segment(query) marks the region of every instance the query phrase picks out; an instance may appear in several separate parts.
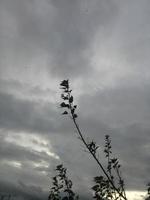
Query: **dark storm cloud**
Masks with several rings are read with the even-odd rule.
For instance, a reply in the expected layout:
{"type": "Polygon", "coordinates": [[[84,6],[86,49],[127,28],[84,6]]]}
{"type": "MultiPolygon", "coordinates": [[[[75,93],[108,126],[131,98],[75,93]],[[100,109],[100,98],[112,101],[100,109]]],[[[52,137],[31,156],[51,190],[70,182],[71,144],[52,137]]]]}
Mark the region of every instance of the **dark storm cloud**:
{"type": "Polygon", "coordinates": [[[37,85],[32,85],[29,83],[24,83],[24,82],[13,79],[8,80],[2,79],[0,79],[0,91],[3,93],[10,94],[14,96],[18,96],[16,97],[19,98],[21,97],[21,99],[24,98],[29,100],[33,100],[37,102],[41,101],[41,102],[45,100],[46,99],[47,101],[50,100],[51,97],[55,98],[56,91],[53,90],[49,88],[43,89],[39,84],[37,85]]]}
{"type": "Polygon", "coordinates": [[[80,102],[82,110],[85,116],[89,115],[92,119],[97,118],[104,123],[115,127],[130,125],[128,124],[140,123],[149,127],[150,112],[149,108],[150,100],[150,94],[149,90],[150,88],[149,84],[145,84],[147,85],[134,86],[131,85],[130,87],[126,86],[118,87],[113,89],[97,90],[97,92],[93,95],[84,94],[80,98],[80,102]]]}
{"type": "MultiPolygon", "coordinates": [[[[31,86],[31,91],[29,91],[28,93],[32,92],[32,96],[38,92],[36,91],[40,91],[40,96],[39,94],[36,100],[31,98],[31,100],[28,99],[18,98],[11,94],[9,94],[13,92],[6,90],[8,92],[0,92],[0,128],[6,130],[10,130],[14,132],[25,131],[31,133],[29,132],[38,133],[45,133],[45,135],[60,133],[63,134],[69,134],[73,127],[69,120],[65,121],[67,120],[61,116],[62,111],[60,107],[59,103],[53,103],[42,100],[41,95],[44,91],[39,89],[38,87],[34,88],[34,90],[31,86]]],[[[2,87],[7,89],[7,84],[6,87],[2,87]]]]}
{"type": "Polygon", "coordinates": [[[44,1],[41,3],[38,1],[22,1],[15,0],[12,2],[8,0],[4,2],[1,2],[2,18],[1,22],[2,30],[2,41],[1,41],[3,49],[2,55],[8,54],[2,58],[1,61],[2,62],[1,66],[8,65],[20,67],[24,68],[29,65],[32,60],[40,56],[42,60],[44,55],[49,55],[47,68],[51,68],[47,70],[56,75],[73,77],[83,75],[90,70],[90,59],[92,52],[90,52],[90,45],[94,37],[97,30],[104,27],[109,31],[113,24],[113,20],[117,15],[117,6],[111,1],[91,1],[93,2],[75,0],[75,1],[70,0],[54,1],[44,1]],[[9,57],[9,60],[6,58],[9,57]]]}
{"type": "Polygon", "coordinates": [[[35,199],[42,199],[46,197],[46,194],[43,193],[40,187],[37,187],[37,188],[33,186],[27,186],[20,181],[17,185],[11,184],[8,182],[1,181],[0,184],[1,191],[0,194],[3,195],[8,195],[10,194],[12,199],[24,199],[22,200],[30,199],[34,200],[35,199]]]}
{"type": "Polygon", "coordinates": [[[46,175],[50,176],[51,172],[50,172],[52,167],[53,169],[55,165],[56,167],[57,160],[47,155],[44,151],[39,152],[33,148],[29,147],[25,147],[14,144],[6,140],[7,134],[8,133],[4,132],[6,133],[1,135],[0,146],[0,156],[1,160],[0,165],[1,170],[0,177],[1,180],[0,185],[0,193],[4,193],[14,195],[14,199],[21,199],[19,198],[28,199],[32,199],[37,197],[37,195],[39,199],[44,198],[48,196],[47,192],[44,192],[45,191],[47,191],[50,183],[50,179],[46,175]],[[44,191],[43,190],[43,185],[44,187],[44,191]],[[41,163],[45,163],[44,165],[41,163]],[[20,165],[16,164],[20,163],[20,165]]]}
{"type": "Polygon", "coordinates": [[[118,49],[121,53],[126,61],[130,64],[130,68],[134,68],[135,72],[135,74],[137,69],[142,73],[143,73],[148,70],[149,72],[149,58],[148,54],[150,46],[149,43],[149,34],[150,26],[149,22],[150,12],[150,2],[148,1],[133,1],[129,3],[125,1],[120,8],[121,8],[122,12],[118,21],[119,25],[115,32],[116,36],[116,40],[119,44],[119,49],[118,49]],[[130,22],[128,20],[129,18],[130,22]]]}
{"type": "Polygon", "coordinates": [[[78,76],[82,75],[91,69],[89,63],[92,52],[89,51],[91,42],[95,36],[96,30],[100,29],[102,26],[106,26],[107,30],[108,25],[112,26],[112,22],[117,14],[117,8],[115,4],[111,1],[91,1],[93,2],[85,1],[81,1],[77,0],[75,1],[65,0],[61,1],[56,0],[52,1],[52,5],[57,8],[56,9],[57,14],[54,20],[54,31],[55,35],[54,39],[56,46],[52,49],[53,53],[52,73],[54,71],[57,75],[59,74],[65,76],[74,76],[78,75],[78,76]]]}
{"type": "Polygon", "coordinates": [[[55,131],[55,125],[54,123],[55,119],[49,118],[49,116],[50,112],[54,117],[55,113],[55,109],[53,105],[48,103],[48,104],[43,106],[39,103],[34,102],[26,100],[17,99],[11,95],[10,94],[0,93],[0,127],[5,129],[18,130],[26,130],[36,132],[48,132],[55,131]]]}
{"type": "MultiPolygon", "coordinates": [[[[56,99],[54,90],[58,91],[58,87],[54,88],[52,81],[54,77],[71,77],[75,83],[80,77],[82,88],[75,87],[78,94],[79,114],[78,121],[88,140],[93,139],[100,145],[100,155],[103,154],[104,135],[109,134],[112,138],[112,144],[114,153],[119,159],[123,166],[123,170],[128,189],[144,189],[149,177],[149,136],[150,128],[149,124],[150,116],[149,103],[150,105],[149,80],[150,75],[149,66],[149,33],[150,29],[149,22],[149,2],[145,0],[128,1],[94,0],[26,0],[1,0],[0,5],[0,108],[0,152],[1,180],[0,187],[4,192],[17,193],[24,199],[32,199],[45,196],[40,195],[43,188],[48,190],[47,174],[53,174],[52,170],[57,162],[63,162],[73,176],[78,191],[90,191],[93,176],[98,174],[98,170],[77,138],[76,132],[70,120],[60,116],[59,103],[54,103],[48,98],[56,99]],[[60,161],[50,157],[44,152],[38,152],[34,149],[23,147],[5,140],[8,131],[9,137],[15,133],[19,135],[26,134],[27,138],[33,133],[48,140],[52,143],[52,151],[59,155],[60,161]],[[21,162],[21,168],[13,167],[13,162],[21,162]],[[48,82],[42,74],[48,74],[51,78],[48,82]],[[41,160],[49,164],[40,166],[34,164],[41,164],[41,160]],[[96,88],[93,87],[93,82],[97,84],[96,88]],[[46,175],[41,174],[44,170],[46,175]],[[50,88],[44,87],[48,84],[50,88]],[[1,135],[5,135],[4,139],[1,135]]],[[[36,140],[31,144],[37,144],[36,140]]]]}

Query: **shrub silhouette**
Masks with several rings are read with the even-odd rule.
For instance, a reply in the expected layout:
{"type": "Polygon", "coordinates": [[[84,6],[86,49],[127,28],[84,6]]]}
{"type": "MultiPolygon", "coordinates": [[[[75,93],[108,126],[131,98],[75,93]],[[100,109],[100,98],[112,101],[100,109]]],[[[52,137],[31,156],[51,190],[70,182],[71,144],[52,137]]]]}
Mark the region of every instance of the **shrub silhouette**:
{"type": "Polygon", "coordinates": [[[48,199],[49,200],[78,200],[78,195],[75,195],[75,194],[72,189],[72,185],[73,185],[71,180],[68,178],[67,173],[67,169],[63,167],[62,163],[61,165],[57,165],[55,170],[57,171],[57,175],[52,178],[53,179],[52,186],[50,189],[50,193],[48,199]]]}

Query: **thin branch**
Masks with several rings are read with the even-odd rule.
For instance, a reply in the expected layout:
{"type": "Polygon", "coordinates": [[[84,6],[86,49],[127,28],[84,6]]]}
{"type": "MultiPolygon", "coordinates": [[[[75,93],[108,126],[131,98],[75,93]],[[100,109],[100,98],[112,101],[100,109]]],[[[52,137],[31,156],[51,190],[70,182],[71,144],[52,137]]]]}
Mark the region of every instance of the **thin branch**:
{"type": "MultiPolygon", "coordinates": [[[[123,187],[123,191],[124,193],[120,192],[120,190],[115,186],[114,182],[110,176],[109,172],[106,171],[103,166],[99,160],[96,155],[96,151],[98,147],[95,148],[95,143],[90,143],[91,146],[89,146],[89,145],[84,138],[83,134],[82,134],[80,129],[79,126],[76,121],[77,115],[75,112],[77,106],[73,104],[73,96],[71,94],[72,90],[70,90],[69,83],[69,81],[67,80],[63,80],[65,81],[62,81],[60,85],[61,85],[64,92],[61,97],[65,101],[67,101],[67,103],[63,102],[59,105],[62,107],[66,109],[69,109],[72,119],[77,131],[80,138],[83,143],[88,150],[89,152],[95,160],[96,162],[99,166],[107,178],[109,182],[117,193],[118,193],[119,197],[121,197],[125,200],[127,200],[127,197],[126,199],[124,188],[123,187]]],[[[67,111],[63,111],[65,112],[61,114],[68,114],[68,112],[67,111]]]]}

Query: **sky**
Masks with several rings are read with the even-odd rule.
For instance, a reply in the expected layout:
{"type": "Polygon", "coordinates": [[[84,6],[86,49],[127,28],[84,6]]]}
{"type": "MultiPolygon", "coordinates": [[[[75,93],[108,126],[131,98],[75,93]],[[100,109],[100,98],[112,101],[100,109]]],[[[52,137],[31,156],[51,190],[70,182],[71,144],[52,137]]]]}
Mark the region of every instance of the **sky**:
{"type": "Polygon", "coordinates": [[[141,199],[147,184],[150,180],[149,174],[150,170],[150,74],[149,66],[150,62],[150,0],[141,0],[70,0],[0,0],[0,192],[13,194],[13,199],[23,200],[46,199],[51,183],[51,177],[55,174],[54,169],[57,164],[63,163],[68,170],[69,176],[73,181],[75,190],[85,199],[91,198],[91,188],[93,184],[93,177],[102,173],[98,168],[78,138],[77,133],[70,118],[62,116],[60,107],[61,99],[60,82],[65,79],[69,79],[75,101],[78,106],[77,112],[78,117],[77,121],[87,140],[94,139],[100,147],[100,153],[101,162],[105,165],[103,151],[105,134],[109,134],[112,140],[113,154],[118,157],[122,167],[122,173],[130,199],[141,199]]]}

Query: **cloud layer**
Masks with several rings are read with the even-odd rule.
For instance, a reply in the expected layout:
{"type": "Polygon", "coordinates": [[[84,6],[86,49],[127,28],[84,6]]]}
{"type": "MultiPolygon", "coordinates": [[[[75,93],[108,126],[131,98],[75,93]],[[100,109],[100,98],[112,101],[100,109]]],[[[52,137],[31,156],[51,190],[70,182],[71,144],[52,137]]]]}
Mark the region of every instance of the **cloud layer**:
{"type": "Polygon", "coordinates": [[[89,190],[88,198],[91,194],[90,190],[92,183],[92,179],[98,172],[96,167],[85,152],[83,146],[77,138],[76,132],[70,119],[63,118],[59,107],[60,99],[59,83],[62,79],[69,78],[78,107],[79,123],[87,138],[95,139],[100,145],[102,151],[104,144],[104,135],[109,134],[112,138],[113,149],[123,166],[123,174],[125,178],[127,190],[142,191],[149,180],[148,176],[150,169],[149,157],[150,143],[150,127],[149,123],[150,117],[150,87],[149,80],[150,76],[149,63],[150,39],[149,35],[150,29],[149,21],[150,13],[150,3],[146,0],[121,1],[115,0],[28,0],[1,0],[0,5],[0,181],[1,192],[17,194],[16,199],[23,199],[46,198],[50,183],[50,178],[53,174],[53,170],[56,164],[63,162],[70,172],[71,176],[75,183],[76,190],[81,192],[84,198],[88,197],[81,191],[89,190]]]}

